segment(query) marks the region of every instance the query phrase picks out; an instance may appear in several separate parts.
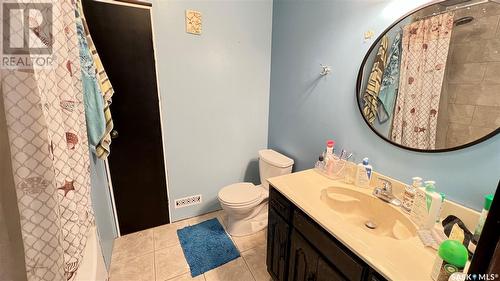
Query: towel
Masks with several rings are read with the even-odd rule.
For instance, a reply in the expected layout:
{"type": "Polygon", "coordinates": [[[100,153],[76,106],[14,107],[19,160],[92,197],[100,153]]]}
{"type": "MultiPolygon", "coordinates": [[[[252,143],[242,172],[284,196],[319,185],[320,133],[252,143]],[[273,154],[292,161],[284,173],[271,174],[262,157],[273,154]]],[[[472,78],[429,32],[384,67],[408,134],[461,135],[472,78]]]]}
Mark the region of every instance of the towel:
{"type": "Polygon", "coordinates": [[[387,35],[384,35],[381,40],[381,42],[377,54],[375,58],[369,78],[368,83],[363,99],[364,101],[363,114],[369,123],[373,124],[377,112],[378,104],[378,97],[381,85],[382,75],[383,75],[387,59],[387,55],[388,39],[387,35]]]}
{"type": "Polygon", "coordinates": [[[380,123],[383,123],[390,119],[390,117],[393,112],[396,98],[398,93],[401,56],[401,33],[398,33],[395,37],[390,49],[389,54],[389,60],[383,74],[380,91],[378,97],[379,101],[378,106],[377,116],[380,123]]]}
{"type": "Polygon", "coordinates": [[[90,150],[95,153],[96,148],[104,134],[106,125],[105,126],[104,107],[102,95],[99,88],[96,76],[96,72],[92,58],[86,41],[82,22],[76,17],[76,25],[79,47],[80,63],[82,76],[81,74],[83,89],[83,98],[85,110],[87,132],[90,150]]]}
{"type": "Polygon", "coordinates": [[[114,90],[108,77],[94,44],[85,18],[80,0],[76,0],[77,10],[77,17],[81,20],[86,37],[87,45],[91,54],[97,74],[98,82],[104,103],[103,111],[105,120],[105,129],[104,134],[96,147],[95,153],[99,159],[106,159],[110,152],[111,137],[110,135],[114,125],[111,113],[110,107],[114,90]]]}

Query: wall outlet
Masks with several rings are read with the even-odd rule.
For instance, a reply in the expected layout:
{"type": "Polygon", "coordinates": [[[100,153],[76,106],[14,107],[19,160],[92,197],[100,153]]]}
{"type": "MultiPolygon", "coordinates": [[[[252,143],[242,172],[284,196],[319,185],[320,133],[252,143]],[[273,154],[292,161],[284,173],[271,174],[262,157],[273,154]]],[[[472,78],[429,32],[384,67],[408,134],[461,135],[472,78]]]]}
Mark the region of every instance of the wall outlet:
{"type": "Polygon", "coordinates": [[[189,206],[196,205],[202,203],[202,196],[201,194],[199,195],[195,195],[177,199],[173,202],[175,202],[175,209],[181,208],[189,206]]]}

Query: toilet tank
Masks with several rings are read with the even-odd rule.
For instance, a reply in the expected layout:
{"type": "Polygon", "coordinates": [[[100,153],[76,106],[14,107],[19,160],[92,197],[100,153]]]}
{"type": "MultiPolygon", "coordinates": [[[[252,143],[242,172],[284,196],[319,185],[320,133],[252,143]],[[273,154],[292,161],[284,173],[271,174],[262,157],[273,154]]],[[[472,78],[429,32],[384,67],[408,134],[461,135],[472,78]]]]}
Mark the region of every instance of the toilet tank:
{"type": "Polygon", "coordinates": [[[266,179],[273,177],[287,174],[291,173],[294,161],[290,158],[275,151],[271,149],[265,149],[259,151],[259,170],[261,183],[264,188],[269,190],[269,185],[266,179]]]}

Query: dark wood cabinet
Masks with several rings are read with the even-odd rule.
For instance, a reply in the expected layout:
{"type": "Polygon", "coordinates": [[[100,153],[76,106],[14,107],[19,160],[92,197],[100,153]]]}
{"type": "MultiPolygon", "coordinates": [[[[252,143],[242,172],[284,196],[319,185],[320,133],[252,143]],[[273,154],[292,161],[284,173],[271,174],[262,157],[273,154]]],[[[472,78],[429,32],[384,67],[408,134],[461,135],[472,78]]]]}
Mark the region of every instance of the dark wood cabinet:
{"type": "Polygon", "coordinates": [[[300,281],[304,280],[311,281],[316,280],[317,271],[318,265],[319,253],[304,239],[298,234],[296,230],[293,230],[291,237],[290,255],[289,270],[289,280],[294,281],[300,281]]]}
{"type": "Polygon", "coordinates": [[[288,258],[289,232],[290,228],[287,222],[279,216],[273,208],[269,208],[269,212],[267,248],[267,259],[266,261],[268,269],[274,280],[278,280],[282,281],[286,280],[288,258]]]}
{"type": "Polygon", "coordinates": [[[275,189],[271,187],[269,201],[269,213],[267,251],[267,268],[272,278],[277,281],[342,281],[346,280],[353,281],[357,280],[370,281],[384,281],[384,278],[352,252],[299,209],[275,189]]]}
{"type": "Polygon", "coordinates": [[[295,230],[293,230],[291,237],[290,255],[289,278],[288,280],[299,281],[305,280],[310,281],[342,281],[346,280],[331,264],[321,257],[320,253],[295,230]]]}
{"type": "Polygon", "coordinates": [[[346,279],[341,276],[328,262],[321,258],[319,258],[318,262],[317,277],[316,281],[345,281],[346,279]]]}
{"type": "Polygon", "coordinates": [[[374,270],[370,269],[367,275],[366,281],[381,281],[386,280],[376,272],[374,270]]]}

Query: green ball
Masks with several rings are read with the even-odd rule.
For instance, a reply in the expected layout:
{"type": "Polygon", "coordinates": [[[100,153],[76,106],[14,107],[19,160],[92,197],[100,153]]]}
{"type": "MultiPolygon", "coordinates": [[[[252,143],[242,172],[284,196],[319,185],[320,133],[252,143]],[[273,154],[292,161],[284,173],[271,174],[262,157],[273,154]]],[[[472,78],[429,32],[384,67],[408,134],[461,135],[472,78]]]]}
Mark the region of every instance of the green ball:
{"type": "Polygon", "coordinates": [[[455,266],[459,268],[463,268],[468,260],[468,252],[465,246],[461,243],[455,240],[444,240],[440,245],[438,251],[438,255],[446,262],[455,266]]]}

